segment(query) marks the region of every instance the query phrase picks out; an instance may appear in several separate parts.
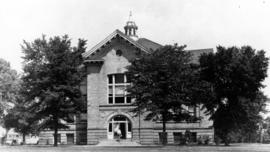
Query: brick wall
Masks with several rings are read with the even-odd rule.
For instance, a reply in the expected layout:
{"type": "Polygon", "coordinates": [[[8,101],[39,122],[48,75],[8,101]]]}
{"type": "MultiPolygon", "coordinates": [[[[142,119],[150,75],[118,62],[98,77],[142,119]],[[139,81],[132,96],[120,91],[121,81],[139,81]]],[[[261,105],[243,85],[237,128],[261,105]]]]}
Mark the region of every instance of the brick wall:
{"type": "MultiPolygon", "coordinates": [[[[117,73],[124,73],[126,70],[126,66],[130,65],[130,60],[134,59],[137,50],[132,46],[128,44],[123,40],[113,39],[111,43],[102,48],[94,55],[88,59],[99,60],[101,59],[105,61],[102,63],[89,63],[87,67],[87,107],[88,111],[87,116],[87,144],[97,144],[101,140],[107,139],[107,131],[108,123],[109,119],[118,114],[125,115],[132,123],[132,140],[140,140],[140,143],[144,144],[148,144],[159,143],[159,137],[158,133],[162,131],[162,125],[163,124],[149,121],[144,121],[144,115],[142,115],[140,121],[138,117],[133,117],[133,114],[128,111],[133,107],[126,105],[122,106],[110,105],[108,104],[107,75],[117,73]],[[120,49],[124,53],[120,56],[116,55],[116,50],[120,49]]],[[[189,129],[197,133],[198,135],[203,134],[210,134],[214,131],[208,128],[212,125],[212,121],[208,121],[208,117],[204,117],[201,122],[193,123],[167,123],[168,139],[168,143],[173,143],[173,132],[185,132],[185,129],[189,129]]],[[[203,111],[199,115],[204,116],[203,111]]]]}

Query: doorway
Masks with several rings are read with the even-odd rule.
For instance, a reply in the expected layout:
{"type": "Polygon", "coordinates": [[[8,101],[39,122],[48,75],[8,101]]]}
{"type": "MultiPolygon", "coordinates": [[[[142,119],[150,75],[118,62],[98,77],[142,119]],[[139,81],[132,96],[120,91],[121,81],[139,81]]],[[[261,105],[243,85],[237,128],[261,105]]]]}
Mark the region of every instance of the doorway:
{"type": "Polygon", "coordinates": [[[121,134],[120,138],[123,139],[128,139],[132,138],[132,131],[131,122],[126,116],[120,115],[116,115],[110,119],[108,123],[108,127],[107,131],[108,139],[115,139],[119,138],[118,135],[121,134]]]}
{"type": "Polygon", "coordinates": [[[121,139],[126,139],[126,123],[120,123],[120,130],[122,134],[121,137],[121,139]]]}

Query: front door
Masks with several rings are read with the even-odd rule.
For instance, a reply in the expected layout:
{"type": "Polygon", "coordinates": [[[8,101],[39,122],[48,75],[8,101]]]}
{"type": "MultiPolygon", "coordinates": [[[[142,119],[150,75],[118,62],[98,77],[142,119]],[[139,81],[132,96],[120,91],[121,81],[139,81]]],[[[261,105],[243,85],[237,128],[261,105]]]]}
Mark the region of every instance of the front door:
{"type": "Polygon", "coordinates": [[[116,115],[118,116],[114,116],[108,123],[108,127],[107,131],[108,131],[107,133],[108,139],[117,139],[117,131],[121,133],[121,139],[125,139],[130,138],[128,139],[132,138],[131,133],[132,135],[131,129],[132,131],[131,127],[131,123],[130,120],[126,117],[122,115],[116,115]]]}
{"type": "Polygon", "coordinates": [[[126,123],[120,123],[121,137],[121,139],[126,139],[126,123]]]}

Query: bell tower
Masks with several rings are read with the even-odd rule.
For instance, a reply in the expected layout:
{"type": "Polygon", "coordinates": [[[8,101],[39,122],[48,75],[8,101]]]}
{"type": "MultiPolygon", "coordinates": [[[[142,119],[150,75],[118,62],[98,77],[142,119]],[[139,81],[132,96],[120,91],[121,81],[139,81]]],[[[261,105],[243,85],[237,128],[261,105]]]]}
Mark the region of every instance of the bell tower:
{"type": "Polygon", "coordinates": [[[134,21],[133,22],[131,18],[132,16],[132,12],[130,12],[129,19],[126,23],[125,27],[124,25],[125,34],[130,37],[136,40],[137,38],[138,40],[138,37],[136,33],[136,32],[138,28],[134,21]]]}

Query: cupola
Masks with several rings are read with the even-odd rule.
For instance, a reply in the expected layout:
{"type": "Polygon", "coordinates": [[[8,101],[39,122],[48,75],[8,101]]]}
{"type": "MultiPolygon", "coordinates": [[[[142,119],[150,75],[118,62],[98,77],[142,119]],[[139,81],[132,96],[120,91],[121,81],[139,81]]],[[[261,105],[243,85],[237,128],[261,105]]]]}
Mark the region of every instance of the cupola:
{"type": "Polygon", "coordinates": [[[132,21],[131,16],[132,18],[132,14],[130,11],[129,19],[126,23],[125,27],[124,25],[125,34],[130,37],[136,40],[137,38],[138,40],[138,37],[136,31],[138,28],[134,21],[132,21]]]}

